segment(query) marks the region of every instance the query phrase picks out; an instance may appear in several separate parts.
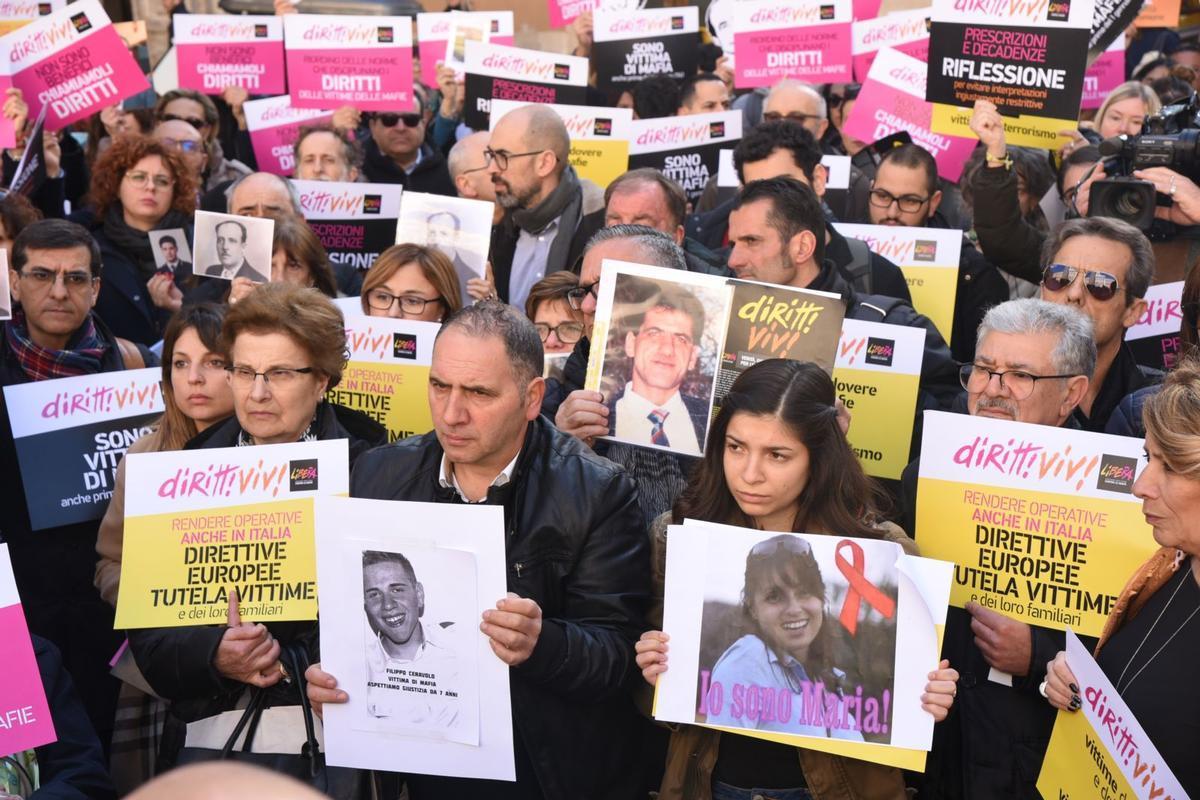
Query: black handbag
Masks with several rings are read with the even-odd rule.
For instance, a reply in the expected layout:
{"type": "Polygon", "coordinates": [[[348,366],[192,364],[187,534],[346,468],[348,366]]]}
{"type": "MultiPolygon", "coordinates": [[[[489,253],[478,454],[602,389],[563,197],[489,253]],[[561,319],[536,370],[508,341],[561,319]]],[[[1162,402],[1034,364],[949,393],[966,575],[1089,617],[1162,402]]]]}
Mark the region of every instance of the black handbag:
{"type": "Polygon", "coordinates": [[[221,749],[185,747],[178,754],[176,765],[210,761],[229,760],[258,766],[292,777],[337,800],[367,800],[376,796],[374,776],[371,771],[328,766],[316,738],[312,707],[307,697],[307,682],[303,674],[309,665],[303,646],[294,643],[281,647],[280,660],[297,692],[304,723],[306,740],[297,754],[252,752],[254,738],[264,711],[269,707],[267,689],[251,688],[249,704],[221,749]],[[234,747],[244,732],[245,738],[241,749],[234,747]]]}

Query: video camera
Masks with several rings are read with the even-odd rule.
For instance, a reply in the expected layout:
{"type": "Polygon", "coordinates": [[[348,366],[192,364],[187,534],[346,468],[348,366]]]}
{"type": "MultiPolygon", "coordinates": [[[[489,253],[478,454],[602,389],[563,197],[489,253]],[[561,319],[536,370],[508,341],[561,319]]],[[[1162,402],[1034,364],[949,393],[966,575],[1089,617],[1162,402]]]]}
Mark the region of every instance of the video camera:
{"type": "Polygon", "coordinates": [[[1162,108],[1159,113],[1146,118],[1140,135],[1131,137],[1124,135],[1105,140],[1099,146],[1107,178],[1093,183],[1090,192],[1088,216],[1118,218],[1148,232],[1153,222],[1157,200],[1154,184],[1131,177],[1134,171],[1154,167],[1166,167],[1200,184],[1200,97],[1194,92],[1187,101],[1162,108]]]}

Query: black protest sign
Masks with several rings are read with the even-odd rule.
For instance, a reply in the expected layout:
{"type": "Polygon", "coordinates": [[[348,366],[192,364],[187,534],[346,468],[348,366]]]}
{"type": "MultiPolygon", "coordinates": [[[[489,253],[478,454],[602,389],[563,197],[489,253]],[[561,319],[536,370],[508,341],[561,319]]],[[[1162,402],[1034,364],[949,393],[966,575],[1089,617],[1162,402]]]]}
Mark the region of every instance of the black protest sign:
{"type": "Polygon", "coordinates": [[[680,184],[692,203],[698,199],[710,177],[714,177],[718,172],[721,150],[731,148],[741,136],[742,114],[736,111],[632,121],[629,168],[650,167],[661,170],[666,176],[680,184]]]}
{"type": "Polygon", "coordinates": [[[357,183],[295,180],[294,184],[298,192],[304,217],[325,248],[332,264],[349,266],[361,273],[368,270],[381,253],[394,244],[402,187],[390,184],[357,183]]]}
{"type": "Polygon", "coordinates": [[[4,393],[32,530],[38,530],[98,519],[104,514],[112,494],[116,468],[127,448],[151,429],[151,424],[162,414],[163,406],[159,385],[161,370],[151,368],[49,380],[4,387],[4,393]]]}
{"type": "Polygon", "coordinates": [[[681,7],[628,12],[599,9],[594,12],[594,41],[591,58],[597,77],[597,88],[602,90],[631,88],[644,78],[655,75],[666,75],[678,81],[696,73],[698,61],[698,9],[694,7],[681,7]]]}
{"type": "Polygon", "coordinates": [[[585,104],[588,75],[588,60],[583,58],[471,41],[465,42],[464,123],[475,130],[489,130],[490,101],[494,98],[527,103],[552,104],[585,104]]]}

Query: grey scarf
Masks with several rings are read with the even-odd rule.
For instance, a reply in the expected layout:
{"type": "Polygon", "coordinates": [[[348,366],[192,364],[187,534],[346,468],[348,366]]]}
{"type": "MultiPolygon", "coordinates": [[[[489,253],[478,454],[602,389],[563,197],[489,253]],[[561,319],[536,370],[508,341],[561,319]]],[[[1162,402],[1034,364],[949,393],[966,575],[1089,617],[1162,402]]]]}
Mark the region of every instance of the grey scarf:
{"type": "Polygon", "coordinates": [[[558,228],[547,259],[546,273],[571,267],[566,262],[572,239],[582,217],[582,193],[579,181],[573,167],[568,165],[562,174],[559,185],[539,204],[531,209],[519,209],[512,212],[511,219],[518,229],[537,235],[556,219],[559,220],[558,228]]]}

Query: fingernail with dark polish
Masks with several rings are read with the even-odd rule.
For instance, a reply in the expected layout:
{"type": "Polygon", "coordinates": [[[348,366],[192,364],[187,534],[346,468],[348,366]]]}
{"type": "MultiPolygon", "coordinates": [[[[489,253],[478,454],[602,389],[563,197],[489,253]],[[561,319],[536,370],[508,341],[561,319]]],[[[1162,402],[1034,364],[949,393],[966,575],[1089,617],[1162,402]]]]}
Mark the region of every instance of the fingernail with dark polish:
{"type": "Polygon", "coordinates": [[[1069,683],[1069,687],[1075,696],[1079,696],[1079,690],[1075,683],[1069,683]]]}

